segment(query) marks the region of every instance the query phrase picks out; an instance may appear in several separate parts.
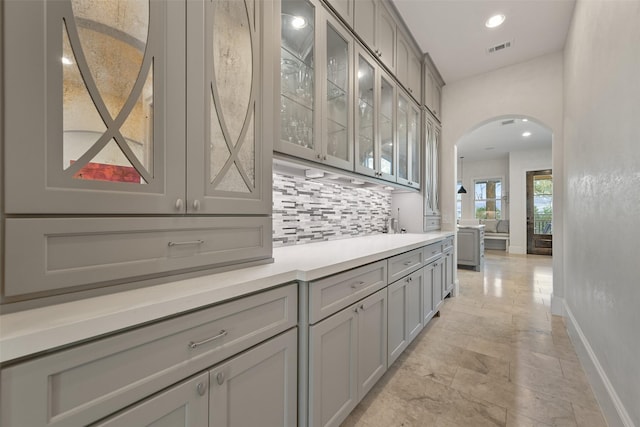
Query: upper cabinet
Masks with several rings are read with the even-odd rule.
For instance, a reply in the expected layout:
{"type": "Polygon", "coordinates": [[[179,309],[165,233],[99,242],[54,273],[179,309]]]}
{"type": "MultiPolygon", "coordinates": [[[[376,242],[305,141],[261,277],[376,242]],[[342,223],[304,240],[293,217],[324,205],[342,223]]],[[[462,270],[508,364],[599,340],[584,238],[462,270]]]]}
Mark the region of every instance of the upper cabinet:
{"type": "Polygon", "coordinates": [[[379,59],[391,72],[395,72],[396,68],[396,24],[394,18],[381,1],[377,0],[357,0],[355,4],[354,28],[359,37],[363,40],[379,59]]]}
{"type": "Polygon", "coordinates": [[[330,13],[312,2],[304,0],[284,0],[281,4],[281,51],[280,138],[274,149],[284,153],[348,170],[353,170],[353,141],[352,136],[353,108],[353,75],[353,37],[330,13]]]}
{"type": "Polygon", "coordinates": [[[439,172],[440,126],[434,118],[427,112],[424,113],[425,118],[424,122],[425,136],[425,180],[426,186],[424,192],[425,211],[425,216],[440,216],[439,199],[439,172]]]}
{"type": "Polygon", "coordinates": [[[419,102],[421,101],[421,82],[422,64],[421,57],[417,54],[408,38],[404,35],[402,31],[398,30],[397,33],[396,56],[396,76],[400,82],[407,90],[414,99],[419,102]]]}
{"type": "Polygon", "coordinates": [[[417,104],[402,91],[398,91],[397,110],[397,127],[398,165],[397,182],[416,188],[420,188],[420,167],[421,163],[420,158],[420,110],[417,104]]]}
{"type": "Polygon", "coordinates": [[[395,98],[396,88],[395,84],[388,74],[378,65],[364,49],[357,49],[356,58],[358,82],[356,93],[355,142],[356,171],[368,175],[395,182],[396,172],[395,98]]]}
{"type": "Polygon", "coordinates": [[[4,10],[7,41],[5,45],[5,102],[8,106],[5,124],[6,212],[14,214],[85,214],[268,213],[270,198],[270,149],[264,149],[266,117],[262,116],[269,98],[262,93],[260,54],[263,44],[260,4],[249,1],[183,2],[63,0],[51,1],[8,2],[4,10]],[[185,43],[190,43],[189,58],[185,57],[185,43]]]}
{"type": "Polygon", "coordinates": [[[438,120],[441,120],[441,94],[444,83],[441,78],[435,66],[428,55],[425,55],[424,67],[424,80],[423,103],[438,120]]]}
{"type": "Polygon", "coordinates": [[[325,0],[331,8],[335,10],[338,15],[349,25],[352,29],[354,25],[354,5],[357,0],[325,0]]]}

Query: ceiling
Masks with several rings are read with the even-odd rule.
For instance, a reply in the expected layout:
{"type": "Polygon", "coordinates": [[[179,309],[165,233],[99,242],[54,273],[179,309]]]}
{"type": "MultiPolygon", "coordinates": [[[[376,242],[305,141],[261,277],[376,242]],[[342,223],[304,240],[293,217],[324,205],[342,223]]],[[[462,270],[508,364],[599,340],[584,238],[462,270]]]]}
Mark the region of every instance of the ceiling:
{"type": "Polygon", "coordinates": [[[457,144],[458,150],[458,156],[463,156],[469,160],[485,160],[504,157],[510,152],[539,149],[551,149],[552,141],[552,134],[550,129],[532,120],[525,121],[520,117],[507,117],[483,125],[462,137],[457,144]],[[525,132],[531,132],[530,136],[526,137],[521,134],[525,132]]]}
{"type": "MultiPolygon", "coordinates": [[[[536,57],[563,49],[573,13],[575,0],[392,0],[423,52],[429,53],[445,82],[450,83],[479,74],[532,59],[536,57]],[[485,28],[485,20],[498,13],[505,15],[506,19],[501,26],[491,29],[485,28]],[[511,46],[488,54],[488,48],[510,41],[511,46]]],[[[463,137],[458,143],[458,155],[471,160],[483,160],[504,157],[511,151],[551,148],[552,138],[550,129],[532,121],[524,122],[518,116],[499,120],[481,126],[463,137]],[[515,119],[513,124],[501,125],[507,119],[515,119]],[[532,132],[530,137],[522,137],[524,131],[532,132]]]]}
{"type": "Polygon", "coordinates": [[[573,12],[575,0],[392,0],[423,52],[429,53],[445,82],[449,83],[482,73],[531,59],[541,55],[558,51],[563,49],[573,12]],[[498,13],[504,14],[507,18],[502,25],[493,29],[486,28],[484,24],[489,17],[498,13]],[[511,47],[489,54],[486,49],[507,41],[511,41],[511,47]]]}

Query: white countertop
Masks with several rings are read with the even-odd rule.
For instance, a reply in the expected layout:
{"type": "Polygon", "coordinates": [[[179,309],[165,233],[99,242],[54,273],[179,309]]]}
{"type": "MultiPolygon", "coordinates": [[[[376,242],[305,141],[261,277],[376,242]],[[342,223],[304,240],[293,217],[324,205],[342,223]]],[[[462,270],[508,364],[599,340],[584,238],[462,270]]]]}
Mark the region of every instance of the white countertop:
{"type": "Polygon", "coordinates": [[[0,315],[0,363],[67,345],[201,307],[221,302],[297,280],[308,281],[333,274],[417,248],[455,234],[452,232],[432,232],[420,234],[384,234],[283,247],[273,249],[274,263],[208,275],[91,298],[8,314],[0,315]]]}

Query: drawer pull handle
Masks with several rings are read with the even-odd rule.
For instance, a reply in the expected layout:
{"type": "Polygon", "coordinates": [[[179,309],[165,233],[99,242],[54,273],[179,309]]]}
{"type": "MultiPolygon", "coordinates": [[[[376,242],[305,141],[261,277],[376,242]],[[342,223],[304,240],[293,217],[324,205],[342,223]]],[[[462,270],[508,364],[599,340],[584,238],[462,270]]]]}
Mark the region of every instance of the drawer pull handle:
{"type": "Polygon", "coordinates": [[[194,342],[192,341],[188,344],[189,348],[193,349],[197,348],[197,347],[215,340],[223,337],[227,335],[229,333],[225,330],[221,330],[220,333],[212,337],[198,342],[194,342]]]}
{"type": "Polygon", "coordinates": [[[408,266],[412,264],[412,261],[407,261],[402,265],[407,266],[408,266]]]}
{"type": "Polygon", "coordinates": [[[168,245],[169,247],[186,245],[200,245],[204,243],[204,241],[202,240],[194,240],[194,241],[174,242],[168,242],[168,245]]]}
{"type": "Polygon", "coordinates": [[[362,281],[358,281],[360,282],[354,283],[351,286],[352,289],[357,289],[364,285],[367,282],[362,281]]]}

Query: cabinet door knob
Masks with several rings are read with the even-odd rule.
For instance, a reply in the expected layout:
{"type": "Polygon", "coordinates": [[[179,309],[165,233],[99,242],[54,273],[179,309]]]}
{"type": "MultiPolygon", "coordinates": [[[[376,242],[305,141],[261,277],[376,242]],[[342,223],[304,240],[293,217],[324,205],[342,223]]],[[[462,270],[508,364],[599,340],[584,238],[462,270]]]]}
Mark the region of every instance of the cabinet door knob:
{"type": "Polygon", "coordinates": [[[317,154],[316,157],[317,159],[321,160],[322,159],[322,155],[321,154],[317,154]]]}
{"type": "Polygon", "coordinates": [[[326,156],[325,154],[323,157],[323,161],[324,159],[326,161],[328,158],[327,154],[326,156]]]}
{"type": "Polygon", "coordinates": [[[175,203],[175,206],[176,210],[182,210],[183,208],[183,200],[180,198],[178,198],[175,203]]]}
{"type": "Polygon", "coordinates": [[[219,372],[216,376],[216,380],[219,385],[221,385],[223,384],[225,380],[225,376],[223,372],[219,372]]]}
{"type": "Polygon", "coordinates": [[[197,391],[200,396],[204,396],[206,392],[206,388],[204,383],[203,382],[199,382],[196,387],[197,391]]]}
{"type": "Polygon", "coordinates": [[[194,211],[195,211],[199,210],[200,206],[200,201],[197,199],[193,201],[192,206],[194,211]]]}

